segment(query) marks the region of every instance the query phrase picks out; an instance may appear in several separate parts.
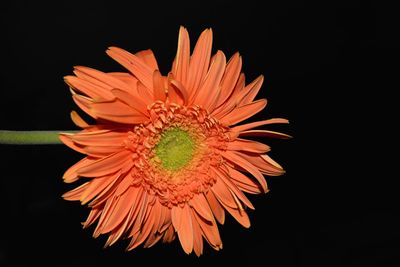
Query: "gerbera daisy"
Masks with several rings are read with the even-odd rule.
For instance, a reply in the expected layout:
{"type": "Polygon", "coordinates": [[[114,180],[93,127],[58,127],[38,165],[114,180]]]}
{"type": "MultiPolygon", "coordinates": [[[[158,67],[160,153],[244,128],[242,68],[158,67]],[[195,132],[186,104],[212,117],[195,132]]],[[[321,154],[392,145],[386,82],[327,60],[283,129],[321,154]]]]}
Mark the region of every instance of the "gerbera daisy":
{"type": "Polygon", "coordinates": [[[83,226],[88,227],[97,221],[94,237],[104,234],[109,235],[106,247],[123,238],[131,239],[127,249],[131,250],[140,245],[151,247],[159,241],[170,242],[177,236],[185,252],[201,255],[203,250],[203,239],[216,250],[223,248],[216,221],[223,225],[226,211],[246,228],[251,225],[245,209],[254,207],[243,192],[252,194],[265,193],[269,190],[263,175],[276,176],[284,173],[283,168],[266,154],[270,149],[266,144],[242,138],[249,136],[261,136],[285,138],[289,135],[272,131],[252,129],[263,125],[289,122],[285,119],[276,118],[234,126],[261,111],[267,104],[266,99],[254,100],[263,82],[263,75],[245,86],[245,75],[241,73],[242,57],[236,52],[227,63],[223,51],[218,51],[212,58],[212,32],[210,28],[202,32],[191,55],[189,37],[186,28],[180,27],[177,53],[170,72],[165,77],[161,74],[152,50],[146,50],[133,54],[116,47],[109,47],[107,54],[127,69],[128,73],[117,72],[106,73],[87,67],[75,67],[74,76],[66,76],[65,80],[71,90],[73,99],[80,108],[96,120],[97,124],[89,125],[73,110],[71,116],[75,124],[84,129],[76,134],[64,133],[59,137],[67,146],[87,156],[67,170],[63,177],[65,182],[70,183],[82,178],[85,183],[62,196],[67,200],[79,201],[90,206],[91,211],[83,226]]]}

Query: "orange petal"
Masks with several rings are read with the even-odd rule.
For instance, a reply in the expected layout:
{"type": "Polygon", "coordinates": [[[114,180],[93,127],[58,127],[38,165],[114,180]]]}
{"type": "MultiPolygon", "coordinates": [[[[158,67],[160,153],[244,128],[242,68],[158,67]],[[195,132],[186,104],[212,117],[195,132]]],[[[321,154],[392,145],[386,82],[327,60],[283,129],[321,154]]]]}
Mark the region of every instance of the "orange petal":
{"type": "Polygon", "coordinates": [[[268,151],[270,151],[270,147],[267,145],[255,141],[242,139],[239,138],[227,143],[227,150],[244,151],[246,151],[256,153],[264,153],[268,151]]]}
{"type": "Polygon", "coordinates": [[[258,93],[262,85],[264,80],[264,76],[262,75],[261,75],[258,77],[252,82],[243,89],[245,94],[241,99],[238,104],[241,106],[247,104],[252,103],[258,93]]]}
{"type": "Polygon", "coordinates": [[[107,248],[107,247],[112,245],[113,244],[117,241],[119,237],[117,236],[121,233],[119,233],[121,229],[119,228],[118,228],[114,230],[109,233],[108,234],[108,238],[105,243],[103,247],[103,248],[107,248]]]}
{"type": "Polygon", "coordinates": [[[157,61],[152,50],[150,49],[146,49],[148,50],[143,50],[136,53],[135,55],[140,59],[149,67],[154,71],[159,69],[158,66],[157,61]]]}
{"type": "Polygon", "coordinates": [[[164,207],[158,202],[160,201],[156,200],[153,206],[152,212],[156,217],[152,228],[149,236],[144,246],[146,248],[152,247],[154,245],[162,238],[162,234],[158,232],[158,230],[160,226],[163,222],[163,218],[160,218],[163,216],[159,216],[163,213],[164,207]]]}
{"type": "Polygon", "coordinates": [[[168,89],[168,96],[171,101],[171,103],[176,103],[181,105],[185,105],[187,103],[188,99],[188,93],[183,85],[178,81],[173,79],[172,81],[171,79],[168,89]]]}
{"type": "Polygon", "coordinates": [[[255,177],[262,187],[265,193],[266,191],[267,193],[267,184],[262,174],[258,169],[256,166],[255,166],[242,156],[242,153],[231,151],[226,151],[221,153],[222,156],[228,160],[239,166],[244,169],[250,173],[255,177]]]}
{"type": "MultiPolygon", "coordinates": [[[[147,106],[151,105],[154,101],[152,100],[154,99],[153,92],[142,84],[139,80],[137,86],[137,92],[136,96],[145,104],[147,110],[147,106]]],[[[147,111],[146,112],[147,114],[147,111]]]]}
{"type": "Polygon", "coordinates": [[[161,74],[157,69],[153,74],[153,88],[154,100],[156,101],[158,100],[165,101],[166,97],[166,90],[165,90],[163,78],[161,74]]]}
{"type": "MultiPolygon", "coordinates": [[[[110,102],[96,102],[91,105],[91,110],[97,117],[116,122],[126,124],[136,124],[141,123],[147,120],[147,117],[143,114],[139,112],[132,107],[124,103],[119,100],[117,100],[110,102]]],[[[124,91],[118,90],[119,93],[124,91]]],[[[118,96],[121,97],[121,95],[118,96]]]]}
{"type": "Polygon", "coordinates": [[[109,217],[108,216],[113,209],[117,203],[117,199],[114,197],[109,197],[106,202],[103,210],[93,234],[93,237],[97,238],[100,234],[107,233],[103,231],[102,230],[109,217]]]}
{"type": "Polygon", "coordinates": [[[215,217],[220,224],[224,224],[225,220],[225,212],[223,208],[219,202],[216,198],[214,194],[210,191],[208,191],[205,196],[207,196],[206,197],[211,209],[212,210],[215,217]]]}
{"type": "Polygon", "coordinates": [[[260,155],[256,154],[256,155],[245,153],[243,153],[237,152],[240,153],[241,157],[245,159],[258,169],[263,173],[272,176],[277,176],[281,175],[285,172],[281,166],[275,162],[275,164],[271,164],[271,162],[265,159],[264,155],[260,155]]]}
{"type": "Polygon", "coordinates": [[[135,91],[136,89],[138,80],[131,74],[130,73],[120,72],[110,72],[106,74],[113,76],[112,77],[116,78],[121,81],[127,84],[130,88],[129,92],[130,91],[135,91]]]}
{"type": "Polygon", "coordinates": [[[116,123],[124,124],[129,125],[134,124],[138,124],[142,123],[146,121],[147,120],[142,117],[139,117],[126,114],[124,115],[118,114],[120,115],[110,114],[105,114],[97,113],[99,118],[100,119],[104,120],[107,123],[111,122],[116,123]]]}
{"type": "Polygon", "coordinates": [[[277,168],[278,169],[283,170],[283,167],[275,161],[272,158],[265,154],[266,155],[261,155],[262,160],[263,159],[271,165],[277,168]]]}
{"type": "Polygon", "coordinates": [[[134,201],[131,202],[131,210],[127,218],[128,223],[126,227],[126,229],[128,229],[133,225],[137,218],[143,205],[142,202],[142,198],[144,194],[144,192],[143,187],[139,187],[141,186],[137,187],[136,197],[134,201]]]}
{"type": "Polygon", "coordinates": [[[115,47],[110,47],[106,52],[109,56],[115,60],[127,69],[140,81],[144,84],[147,88],[152,89],[152,85],[153,81],[152,80],[153,70],[149,67],[141,60],[136,56],[122,49],[115,47]]]}
{"type": "Polygon", "coordinates": [[[91,83],[85,80],[79,78],[75,76],[64,76],[64,81],[72,88],[79,92],[84,94],[93,99],[112,100],[115,98],[109,90],[91,83]]]}
{"type": "MultiPolygon", "coordinates": [[[[235,196],[243,202],[249,208],[254,210],[254,207],[250,201],[237,187],[231,180],[229,176],[223,172],[217,169],[212,167],[215,173],[217,174],[220,179],[229,190],[231,194],[232,194],[234,198],[235,196]]],[[[233,208],[236,208],[236,206],[233,206],[233,208]]]]}
{"type": "Polygon", "coordinates": [[[179,229],[177,229],[178,236],[183,249],[185,253],[190,254],[192,252],[193,248],[193,231],[191,215],[189,206],[185,204],[180,215],[181,216],[179,229]]]}
{"type": "Polygon", "coordinates": [[[162,233],[167,230],[168,227],[172,224],[171,213],[170,209],[165,207],[163,209],[162,207],[163,218],[163,222],[162,224],[158,230],[158,232],[162,233]]]}
{"type": "Polygon", "coordinates": [[[73,182],[77,180],[79,176],[78,175],[77,170],[81,168],[89,165],[96,161],[96,159],[86,157],[84,158],[75,164],[66,171],[63,176],[64,182],[69,183],[73,182]]]}
{"type": "Polygon", "coordinates": [[[97,177],[91,180],[89,186],[86,191],[82,194],[80,200],[82,205],[86,204],[88,202],[97,196],[100,197],[105,194],[109,192],[109,191],[115,183],[119,180],[120,174],[119,172],[114,174],[108,175],[101,177],[97,177]]]}
{"type": "Polygon", "coordinates": [[[112,89],[113,87],[103,81],[104,79],[99,80],[98,78],[92,77],[93,76],[86,73],[85,74],[85,69],[89,69],[90,70],[91,68],[80,66],[75,66],[73,72],[77,77],[86,81],[90,82],[90,83],[108,90],[112,89]],[[80,70],[81,68],[82,70],[82,71],[80,70]]]}
{"type": "Polygon", "coordinates": [[[221,123],[228,125],[233,125],[238,123],[256,114],[262,110],[264,109],[267,104],[267,100],[265,99],[261,99],[254,102],[236,108],[226,115],[221,119],[220,120],[221,123]]]}
{"type": "Polygon", "coordinates": [[[70,116],[75,125],[81,128],[85,128],[89,127],[89,124],[88,124],[81,118],[77,112],[73,111],[71,111],[70,116]]]}
{"type": "Polygon", "coordinates": [[[117,180],[116,178],[115,182],[111,182],[104,190],[88,203],[88,206],[92,208],[97,207],[104,207],[108,199],[112,196],[116,189],[118,184],[119,178],[117,174],[117,180]]]}
{"type": "Polygon", "coordinates": [[[206,75],[209,65],[211,53],[212,45],[212,29],[207,29],[202,32],[196,44],[191,57],[189,67],[189,73],[187,85],[187,89],[190,93],[190,99],[195,95],[206,75]]]}
{"type": "Polygon", "coordinates": [[[216,104],[219,96],[220,90],[220,83],[223,76],[225,70],[226,60],[225,56],[222,51],[218,51],[214,59],[206,76],[204,81],[197,92],[197,95],[195,96],[194,103],[201,106],[210,111],[212,111],[216,104]]]}
{"type": "Polygon", "coordinates": [[[159,200],[157,199],[155,199],[153,207],[153,211],[156,215],[157,213],[157,219],[155,222],[155,226],[153,229],[152,233],[158,233],[158,231],[162,226],[164,222],[164,206],[160,204],[159,200]]]}
{"type": "Polygon", "coordinates": [[[96,119],[98,118],[96,113],[91,110],[91,106],[93,103],[92,99],[86,97],[75,93],[74,91],[72,97],[72,98],[79,108],[92,117],[96,119]]]}
{"type": "Polygon", "coordinates": [[[168,243],[172,242],[175,238],[175,231],[173,225],[171,224],[164,233],[163,241],[164,243],[168,243]]]}
{"type": "Polygon", "coordinates": [[[119,151],[125,147],[123,146],[96,146],[88,146],[84,147],[84,149],[85,153],[89,156],[96,157],[105,157],[118,151],[119,151]]]}
{"type": "Polygon", "coordinates": [[[173,206],[171,210],[171,217],[172,223],[176,231],[180,231],[179,230],[181,226],[181,223],[183,210],[182,208],[178,206],[173,206]]]}
{"type": "Polygon", "coordinates": [[[188,33],[186,29],[182,26],[181,26],[179,30],[178,46],[175,61],[174,68],[173,66],[172,72],[174,75],[174,77],[184,85],[186,85],[189,68],[190,48],[190,42],[188,33]]]}
{"type": "Polygon", "coordinates": [[[155,221],[157,215],[153,213],[152,208],[152,206],[147,205],[146,216],[144,217],[148,219],[142,222],[140,231],[136,233],[137,237],[136,238],[132,238],[131,242],[128,247],[127,250],[131,250],[137,247],[137,246],[141,244],[151,235],[151,231],[155,221]]]}
{"type": "Polygon", "coordinates": [[[196,220],[196,221],[200,227],[201,230],[208,243],[216,250],[220,250],[222,247],[222,243],[218,229],[218,228],[215,222],[209,222],[205,220],[200,216],[196,213],[194,212],[192,213],[196,220]]]}
{"type": "Polygon", "coordinates": [[[146,116],[148,116],[148,112],[146,104],[138,97],[124,91],[117,89],[113,89],[112,92],[115,96],[130,107],[137,111],[146,116]]]}
{"type": "Polygon", "coordinates": [[[212,115],[219,119],[223,118],[226,114],[230,113],[237,105],[238,101],[237,96],[242,89],[244,88],[245,84],[245,74],[241,73],[230,97],[223,103],[212,112],[212,115]]]}
{"type": "Polygon", "coordinates": [[[207,200],[206,199],[203,194],[197,194],[191,199],[189,203],[197,213],[205,219],[209,221],[213,221],[214,216],[213,218],[212,212],[209,205],[207,200]]]}
{"type": "Polygon", "coordinates": [[[74,201],[79,200],[84,191],[88,188],[89,184],[89,182],[87,182],[74,189],[63,194],[62,196],[65,200],[74,201]]]}
{"type": "Polygon", "coordinates": [[[83,228],[86,228],[93,224],[100,216],[103,210],[103,207],[95,207],[93,208],[92,208],[86,220],[82,225],[83,225],[83,228]]]}
{"type": "Polygon", "coordinates": [[[130,209],[128,214],[126,218],[120,226],[118,227],[113,231],[111,233],[105,245],[106,248],[106,246],[110,246],[113,244],[119,239],[121,238],[123,234],[125,234],[128,230],[128,226],[130,225],[130,221],[132,217],[132,215],[135,209],[136,205],[130,205],[130,209]]]}
{"type": "Polygon", "coordinates": [[[240,172],[235,169],[228,167],[229,171],[229,175],[235,185],[241,190],[248,193],[255,194],[260,194],[262,191],[262,187],[256,182],[252,179],[240,172]]]}
{"type": "MultiPolygon", "coordinates": [[[[126,116],[138,117],[143,115],[136,110],[126,104],[118,99],[115,100],[110,102],[95,102],[91,103],[91,111],[95,113],[99,118],[103,115],[126,116]]],[[[118,90],[118,92],[122,92],[124,91],[118,90]]]]}
{"type": "Polygon", "coordinates": [[[114,146],[123,144],[124,140],[128,137],[128,133],[126,131],[108,130],[99,130],[95,131],[85,132],[80,132],[75,134],[71,134],[65,133],[64,135],[68,136],[77,143],[81,145],[94,146],[114,146]]]}
{"type": "Polygon", "coordinates": [[[98,70],[92,68],[81,66],[76,66],[74,72],[78,77],[88,81],[91,83],[95,84],[100,87],[102,87],[106,89],[110,89],[117,88],[123,90],[129,91],[131,88],[125,83],[114,77],[113,76],[98,70]]]}
{"type": "Polygon", "coordinates": [[[71,135],[70,133],[60,133],[59,135],[59,139],[67,146],[78,152],[83,154],[87,154],[87,152],[85,149],[85,147],[76,143],[72,140],[71,135]]]}
{"type": "MultiPolygon", "coordinates": [[[[136,219],[131,221],[133,224],[130,232],[129,237],[135,236],[137,238],[140,231],[141,231],[143,224],[147,211],[149,205],[148,204],[148,193],[143,190],[143,192],[140,199],[140,202],[138,202],[138,206],[136,210],[134,215],[136,219]]],[[[132,242],[132,245],[135,241],[133,237],[131,244],[132,242]]]]}
{"type": "Polygon", "coordinates": [[[274,118],[272,119],[271,119],[260,121],[249,123],[237,126],[231,128],[231,131],[236,132],[240,132],[244,131],[257,127],[264,125],[282,123],[288,123],[290,122],[286,119],[278,118],[274,118]]]}
{"type": "Polygon", "coordinates": [[[98,160],[80,168],[77,171],[80,176],[90,177],[94,177],[103,176],[112,173],[116,172],[121,169],[121,167],[127,161],[132,160],[131,155],[132,152],[127,150],[123,150],[104,158],[98,160]]]}
{"type": "Polygon", "coordinates": [[[133,179],[131,175],[130,176],[129,174],[122,178],[118,185],[117,189],[114,194],[116,195],[114,196],[119,196],[124,194],[126,190],[127,190],[131,187],[133,183],[133,179]]]}
{"type": "Polygon", "coordinates": [[[246,228],[249,228],[251,224],[249,218],[247,214],[244,210],[240,210],[236,208],[231,208],[231,207],[226,205],[223,203],[221,203],[224,207],[239,223],[246,228]]]}
{"type": "Polygon", "coordinates": [[[155,245],[163,236],[162,234],[158,233],[155,234],[151,233],[148,238],[144,245],[142,246],[145,248],[149,248],[155,245]]]}
{"type": "Polygon", "coordinates": [[[239,53],[235,53],[230,59],[227,64],[226,69],[221,82],[221,93],[219,97],[216,105],[217,107],[219,106],[227,100],[232,94],[237,83],[240,73],[242,65],[242,61],[241,57],[239,53]]]}
{"type": "Polygon", "coordinates": [[[117,196],[116,204],[113,209],[108,216],[108,218],[102,230],[102,232],[109,232],[113,230],[114,229],[126,219],[130,211],[132,206],[137,201],[138,189],[135,187],[130,187],[128,191],[127,191],[123,194],[119,196],[117,196]]]}
{"type": "Polygon", "coordinates": [[[193,229],[193,249],[195,253],[198,257],[203,254],[203,241],[202,232],[200,227],[196,219],[195,214],[194,216],[195,211],[191,210],[191,217],[193,229]]]}
{"type": "MultiPolygon", "coordinates": [[[[164,229],[163,230],[165,220],[166,212],[166,207],[160,204],[160,209],[159,218],[160,216],[159,221],[159,225],[157,229],[158,233],[162,233],[164,229]]],[[[159,202],[158,200],[157,202],[159,202]]]]}
{"type": "Polygon", "coordinates": [[[273,131],[265,130],[250,130],[246,131],[243,131],[239,133],[239,136],[258,136],[276,138],[287,139],[292,138],[292,136],[282,133],[273,131]]]}
{"type": "Polygon", "coordinates": [[[221,179],[217,179],[217,180],[215,183],[211,188],[211,190],[219,201],[219,202],[225,206],[229,206],[233,208],[237,208],[237,205],[231,193],[225,184],[221,179]]]}

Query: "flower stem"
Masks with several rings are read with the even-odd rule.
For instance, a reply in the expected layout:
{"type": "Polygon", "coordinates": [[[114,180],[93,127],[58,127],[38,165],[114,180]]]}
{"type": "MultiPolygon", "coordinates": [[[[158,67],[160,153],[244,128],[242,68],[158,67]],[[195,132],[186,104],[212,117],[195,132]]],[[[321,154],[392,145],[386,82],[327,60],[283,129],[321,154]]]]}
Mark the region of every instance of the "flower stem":
{"type": "Polygon", "coordinates": [[[58,137],[60,132],[74,132],[72,131],[16,131],[0,130],[0,144],[11,145],[50,145],[63,144],[58,137]]]}

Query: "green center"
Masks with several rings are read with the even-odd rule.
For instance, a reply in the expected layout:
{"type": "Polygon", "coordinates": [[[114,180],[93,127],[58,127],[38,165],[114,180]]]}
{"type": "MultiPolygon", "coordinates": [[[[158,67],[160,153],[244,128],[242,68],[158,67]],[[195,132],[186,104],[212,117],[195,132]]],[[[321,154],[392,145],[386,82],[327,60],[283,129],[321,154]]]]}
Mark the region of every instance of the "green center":
{"type": "Polygon", "coordinates": [[[155,151],[156,155],[159,159],[161,161],[162,167],[168,170],[175,171],[180,169],[183,167],[192,159],[195,147],[195,143],[193,139],[189,133],[179,128],[175,127],[176,128],[170,128],[165,131],[161,134],[161,138],[158,143],[155,147],[155,151]]]}

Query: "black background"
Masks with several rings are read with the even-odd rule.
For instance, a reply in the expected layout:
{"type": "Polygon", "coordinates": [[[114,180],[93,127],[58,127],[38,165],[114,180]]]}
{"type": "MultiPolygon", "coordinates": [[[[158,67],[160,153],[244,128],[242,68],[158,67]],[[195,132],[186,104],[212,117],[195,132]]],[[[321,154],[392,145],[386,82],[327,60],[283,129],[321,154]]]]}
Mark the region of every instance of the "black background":
{"type": "Polygon", "coordinates": [[[380,94],[387,89],[381,81],[391,74],[385,63],[389,46],[382,43],[388,31],[381,22],[376,6],[366,1],[340,3],[336,1],[321,3],[297,1],[263,1],[263,7],[256,1],[130,1],[125,2],[21,1],[0,5],[1,52],[0,107],[0,128],[12,130],[34,130],[75,129],[69,118],[69,111],[75,107],[62,77],[71,73],[73,65],[85,65],[105,71],[122,71],[121,67],[103,53],[109,45],[118,46],[133,52],[149,48],[154,51],[164,74],[168,71],[175,54],[179,25],[187,26],[193,43],[204,28],[212,26],[214,34],[214,52],[219,48],[228,56],[239,50],[243,58],[247,82],[261,74],[265,74],[265,82],[259,97],[269,98],[268,107],[253,119],[283,117],[290,119],[290,126],[273,127],[295,136],[293,140],[264,140],[273,147],[271,155],[287,169],[285,176],[267,178],[271,192],[264,196],[250,196],[257,210],[249,212],[252,223],[250,230],[243,229],[230,217],[220,229],[225,248],[219,253],[205,247],[204,256],[185,255],[177,241],[170,245],[159,244],[150,249],[139,248],[129,253],[124,252],[125,240],[107,249],[102,248],[106,238],[92,239],[93,228],[82,230],[80,224],[86,217],[88,209],[77,203],[63,201],[60,195],[75,186],[64,184],[61,178],[64,171],[82,156],[63,146],[0,146],[1,166],[1,201],[0,266],[129,266],[167,264],[190,266],[216,264],[220,265],[237,264],[275,266],[399,266],[400,219],[399,210],[395,205],[398,195],[389,161],[377,149],[385,146],[394,149],[393,135],[384,130],[394,109],[380,94]]]}

